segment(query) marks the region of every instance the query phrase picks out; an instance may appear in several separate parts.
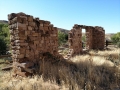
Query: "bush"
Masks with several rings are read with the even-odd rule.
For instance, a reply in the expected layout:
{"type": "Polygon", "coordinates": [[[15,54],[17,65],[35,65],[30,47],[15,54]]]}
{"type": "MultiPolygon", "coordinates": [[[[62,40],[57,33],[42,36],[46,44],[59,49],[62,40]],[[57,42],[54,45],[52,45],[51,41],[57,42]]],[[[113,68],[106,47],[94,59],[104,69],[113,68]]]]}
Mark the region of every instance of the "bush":
{"type": "Polygon", "coordinates": [[[6,44],[4,40],[5,39],[0,38],[0,55],[2,55],[6,54],[7,45],[6,44]]]}
{"type": "Polygon", "coordinates": [[[117,42],[117,47],[120,48],[120,42],[117,42]]]}
{"type": "Polygon", "coordinates": [[[67,42],[68,38],[68,34],[63,33],[65,32],[58,31],[58,40],[59,46],[67,42]]]}
{"type": "Polygon", "coordinates": [[[10,42],[10,36],[8,26],[7,24],[1,24],[0,22],[0,56],[2,54],[6,54],[6,51],[9,46],[10,42]]]}
{"type": "Polygon", "coordinates": [[[68,38],[68,34],[65,34],[65,39],[67,42],[68,38]]]}
{"type": "Polygon", "coordinates": [[[111,37],[112,42],[115,44],[118,44],[116,43],[120,42],[120,32],[119,32],[115,34],[111,37]]]}
{"type": "Polygon", "coordinates": [[[82,41],[85,42],[86,40],[86,36],[84,34],[82,37],[82,41]]]}

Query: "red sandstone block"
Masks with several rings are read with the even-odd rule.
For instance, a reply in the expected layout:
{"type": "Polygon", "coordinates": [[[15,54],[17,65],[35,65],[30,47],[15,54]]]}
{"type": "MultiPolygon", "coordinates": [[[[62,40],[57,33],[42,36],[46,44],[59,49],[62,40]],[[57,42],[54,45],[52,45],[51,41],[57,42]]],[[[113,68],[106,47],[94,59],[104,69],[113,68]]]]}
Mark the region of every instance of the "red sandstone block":
{"type": "Polygon", "coordinates": [[[30,40],[33,41],[37,39],[33,36],[29,36],[30,40]]]}
{"type": "Polygon", "coordinates": [[[28,22],[26,18],[22,18],[22,23],[24,24],[28,24],[28,22]]]}
{"type": "Polygon", "coordinates": [[[24,40],[28,38],[25,36],[21,37],[17,36],[13,37],[16,39],[14,40],[24,40]]]}
{"type": "Polygon", "coordinates": [[[30,47],[34,50],[36,50],[36,48],[37,50],[36,45],[30,45],[30,47]]]}
{"type": "Polygon", "coordinates": [[[34,41],[34,44],[39,44],[39,41],[34,41]]]}
{"type": "Polygon", "coordinates": [[[43,38],[40,42],[41,42],[42,45],[44,42],[43,38]]]}
{"type": "Polygon", "coordinates": [[[12,25],[14,23],[18,23],[16,22],[22,23],[22,18],[18,17],[16,17],[11,20],[12,25]]]}
{"type": "Polygon", "coordinates": [[[34,27],[35,27],[35,22],[28,22],[28,25],[34,27]]]}
{"type": "Polygon", "coordinates": [[[27,20],[30,22],[33,22],[33,16],[29,16],[28,18],[27,16],[27,20]]]}
{"type": "Polygon", "coordinates": [[[44,27],[48,27],[50,25],[48,23],[44,23],[43,25],[44,27]]]}
{"type": "Polygon", "coordinates": [[[30,57],[30,54],[29,53],[25,53],[25,57],[30,57]]]}
{"type": "Polygon", "coordinates": [[[34,30],[37,31],[38,31],[39,27],[36,25],[35,24],[34,30]]]}
{"type": "Polygon", "coordinates": [[[22,54],[18,55],[12,56],[18,59],[23,58],[24,58],[24,54],[22,54]]]}
{"type": "Polygon", "coordinates": [[[49,26],[48,29],[51,30],[53,29],[49,26]]]}
{"type": "Polygon", "coordinates": [[[16,50],[15,53],[18,54],[25,54],[25,49],[19,49],[21,50],[16,50]]]}
{"type": "Polygon", "coordinates": [[[16,34],[17,37],[17,35],[21,37],[25,35],[25,30],[22,30],[21,32],[20,30],[18,34],[16,34]]]}
{"type": "Polygon", "coordinates": [[[51,34],[50,36],[54,37],[58,36],[56,34],[51,34]]]}
{"type": "Polygon", "coordinates": [[[55,28],[53,27],[50,29],[55,30],[55,28]]]}
{"type": "Polygon", "coordinates": [[[40,25],[42,28],[44,26],[41,22],[40,25]]]}
{"type": "Polygon", "coordinates": [[[44,30],[44,27],[43,26],[39,26],[39,30],[44,30]]]}
{"type": "Polygon", "coordinates": [[[26,24],[18,23],[17,24],[17,29],[20,30],[27,30],[27,28],[26,24]]]}
{"type": "Polygon", "coordinates": [[[25,36],[29,35],[28,36],[30,35],[30,31],[25,31],[25,36]]]}
{"type": "Polygon", "coordinates": [[[20,46],[28,46],[28,43],[19,43],[20,46]]]}
{"type": "Polygon", "coordinates": [[[32,33],[32,36],[38,36],[38,33],[32,33]]]}
{"type": "Polygon", "coordinates": [[[32,30],[34,29],[30,26],[28,26],[27,28],[28,30],[32,30]]]}
{"type": "Polygon", "coordinates": [[[47,31],[48,31],[48,27],[44,27],[44,30],[47,31]]]}
{"type": "Polygon", "coordinates": [[[30,57],[30,51],[28,50],[26,50],[25,57],[30,57]]]}
{"type": "Polygon", "coordinates": [[[30,53],[30,50],[26,49],[25,51],[26,53],[30,53]]]}
{"type": "Polygon", "coordinates": [[[37,49],[35,52],[35,55],[38,55],[39,53],[39,51],[37,49]]]}

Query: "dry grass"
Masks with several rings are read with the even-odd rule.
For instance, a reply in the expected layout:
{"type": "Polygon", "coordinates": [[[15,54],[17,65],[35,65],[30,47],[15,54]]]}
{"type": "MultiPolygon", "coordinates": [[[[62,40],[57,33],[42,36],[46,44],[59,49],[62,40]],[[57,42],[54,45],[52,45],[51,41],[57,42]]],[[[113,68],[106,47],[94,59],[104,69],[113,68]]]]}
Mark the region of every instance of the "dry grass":
{"type": "Polygon", "coordinates": [[[30,77],[32,78],[28,77],[27,78],[23,77],[25,78],[21,77],[13,78],[10,73],[6,73],[5,76],[2,77],[3,80],[5,80],[2,84],[1,82],[1,86],[0,90],[58,90],[59,88],[59,86],[54,82],[49,82],[51,81],[44,82],[42,77],[38,76],[30,77]]]}
{"type": "Polygon", "coordinates": [[[68,61],[62,60],[63,61],[57,60],[57,61],[52,58],[49,56],[48,56],[38,63],[42,64],[40,65],[42,66],[37,69],[40,70],[38,74],[43,74],[40,76],[35,76],[27,78],[23,78],[17,77],[19,78],[13,78],[11,74],[12,73],[4,73],[4,75],[0,80],[1,89],[0,90],[114,90],[120,88],[120,73],[119,64],[114,63],[114,59],[116,62],[116,60],[120,61],[120,49],[115,49],[117,50],[107,51],[91,51],[90,50],[89,55],[79,55],[72,58],[68,61]]]}

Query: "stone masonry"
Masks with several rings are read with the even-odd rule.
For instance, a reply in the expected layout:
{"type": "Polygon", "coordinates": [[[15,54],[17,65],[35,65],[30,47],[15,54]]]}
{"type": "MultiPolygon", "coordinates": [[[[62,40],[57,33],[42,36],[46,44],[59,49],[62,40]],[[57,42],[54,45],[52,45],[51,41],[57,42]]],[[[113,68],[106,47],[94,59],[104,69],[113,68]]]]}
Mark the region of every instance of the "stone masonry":
{"type": "Polygon", "coordinates": [[[25,76],[29,74],[33,73],[34,69],[34,65],[37,61],[41,59],[43,53],[49,52],[51,54],[55,56],[57,56],[58,52],[58,33],[57,28],[52,25],[49,21],[39,20],[39,18],[34,18],[33,16],[24,14],[25,13],[12,13],[8,15],[9,24],[10,34],[11,35],[10,38],[11,42],[12,56],[13,61],[14,73],[23,76],[25,76]]]}
{"type": "MultiPolygon", "coordinates": [[[[25,76],[30,75],[34,73],[36,69],[35,66],[36,65],[40,66],[40,63],[37,63],[42,60],[44,55],[47,53],[51,54],[51,55],[59,58],[63,57],[58,53],[58,29],[52,25],[49,21],[41,20],[38,18],[34,18],[33,16],[20,12],[22,13],[12,13],[8,15],[8,20],[10,32],[11,47],[12,51],[13,69],[15,75],[25,76]]],[[[101,27],[96,26],[96,27],[81,25],[79,25],[75,24],[71,30],[69,32],[69,52],[67,56],[71,56],[75,55],[80,54],[83,52],[82,45],[82,29],[86,29],[86,49],[104,49],[105,33],[104,29],[101,27]]]]}
{"type": "Polygon", "coordinates": [[[100,49],[100,50],[104,49],[105,37],[105,30],[101,27],[97,26],[95,27],[91,26],[79,25],[76,24],[72,27],[74,28],[70,30],[69,35],[69,46],[71,55],[74,55],[82,53],[83,49],[82,48],[82,29],[85,29],[86,31],[86,49],[100,49]]]}
{"type": "Polygon", "coordinates": [[[75,25],[73,28],[73,30],[72,28],[70,32],[69,33],[69,47],[72,53],[69,54],[73,55],[71,54],[77,54],[82,52],[82,28],[80,27],[77,26],[79,25],[75,25]],[[73,49],[73,50],[72,51],[72,49],[73,49]]]}

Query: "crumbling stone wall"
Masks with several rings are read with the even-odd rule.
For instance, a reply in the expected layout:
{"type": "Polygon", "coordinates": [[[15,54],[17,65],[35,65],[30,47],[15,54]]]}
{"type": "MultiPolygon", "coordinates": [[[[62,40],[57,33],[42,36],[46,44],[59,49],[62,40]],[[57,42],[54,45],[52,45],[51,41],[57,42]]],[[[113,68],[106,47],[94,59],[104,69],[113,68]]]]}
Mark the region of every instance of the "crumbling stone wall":
{"type": "Polygon", "coordinates": [[[86,38],[86,49],[92,49],[92,45],[93,41],[92,42],[93,37],[92,39],[93,35],[92,37],[93,27],[89,26],[84,26],[84,29],[86,29],[86,34],[85,32],[86,38]]]}
{"type": "Polygon", "coordinates": [[[70,53],[71,54],[77,54],[82,52],[82,28],[77,25],[76,25],[72,28],[74,29],[71,29],[68,36],[69,38],[69,46],[71,47],[69,47],[71,51],[70,53]],[[71,49],[72,49],[73,50],[71,50],[71,49]]]}
{"type": "MultiPolygon", "coordinates": [[[[36,65],[40,66],[39,60],[42,60],[44,55],[47,53],[59,58],[61,58],[61,55],[58,54],[58,32],[57,28],[52,25],[49,21],[41,20],[38,19],[40,18],[34,18],[33,16],[25,14],[26,13],[12,13],[8,15],[9,25],[10,31],[10,35],[12,54],[13,66],[15,75],[19,75],[24,76],[28,75],[33,74],[36,69],[35,66],[36,65]]],[[[69,35],[69,48],[70,46],[69,52],[67,56],[69,57],[70,56],[82,53],[83,49],[82,48],[82,30],[83,28],[86,29],[86,48],[89,49],[104,49],[105,33],[104,29],[101,27],[96,26],[96,27],[81,25],[77,25],[77,24],[72,27],[74,28],[70,30],[69,35]]]]}
{"type": "Polygon", "coordinates": [[[58,52],[58,34],[57,28],[52,25],[49,21],[39,20],[39,18],[34,18],[33,16],[22,13],[12,13],[8,15],[9,24],[10,32],[10,36],[12,53],[13,65],[14,69],[14,73],[23,76],[25,76],[34,72],[34,66],[38,59],[39,61],[44,53],[48,52],[53,55],[56,56],[57,56],[58,52]]]}
{"type": "Polygon", "coordinates": [[[92,35],[93,39],[91,40],[93,41],[92,44],[92,49],[100,49],[100,50],[104,49],[105,39],[105,30],[101,27],[95,26],[97,27],[94,27],[92,35]]]}
{"type": "Polygon", "coordinates": [[[85,33],[86,37],[86,49],[104,49],[105,37],[105,30],[101,27],[96,26],[96,27],[91,26],[79,25],[76,24],[72,27],[74,28],[70,30],[69,35],[69,48],[71,49],[72,53],[70,54],[74,54],[72,55],[77,54],[78,54],[82,53],[83,49],[82,51],[82,29],[85,29],[86,31],[86,35],[85,33]]]}

